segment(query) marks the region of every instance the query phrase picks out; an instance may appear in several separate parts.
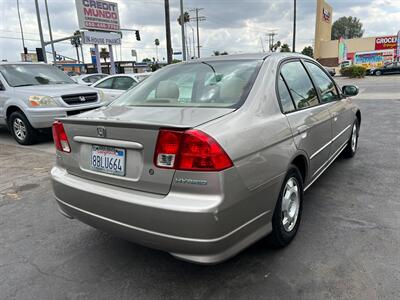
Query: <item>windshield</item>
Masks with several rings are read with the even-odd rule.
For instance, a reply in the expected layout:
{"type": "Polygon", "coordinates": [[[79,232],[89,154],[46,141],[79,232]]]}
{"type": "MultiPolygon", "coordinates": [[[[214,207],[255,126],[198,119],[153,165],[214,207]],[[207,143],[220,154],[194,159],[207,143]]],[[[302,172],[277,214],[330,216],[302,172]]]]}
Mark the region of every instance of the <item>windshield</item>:
{"type": "Polygon", "coordinates": [[[114,106],[167,106],[190,107],[233,107],[244,101],[252,86],[262,62],[261,60],[234,60],[230,61],[220,61],[200,62],[174,65],[161,69],[129,91],[121,96],[110,105],[114,106]]]}
{"type": "Polygon", "coordinates": [[[10,86],[14,87],[25,86],[41,85],[60,84],[71,84],[76,83],[71,79],[63,72],[57,68],[49,65],[41,64],[16,64],[14,65],[4,65],[0,66],[0,71],[10,86]]]}

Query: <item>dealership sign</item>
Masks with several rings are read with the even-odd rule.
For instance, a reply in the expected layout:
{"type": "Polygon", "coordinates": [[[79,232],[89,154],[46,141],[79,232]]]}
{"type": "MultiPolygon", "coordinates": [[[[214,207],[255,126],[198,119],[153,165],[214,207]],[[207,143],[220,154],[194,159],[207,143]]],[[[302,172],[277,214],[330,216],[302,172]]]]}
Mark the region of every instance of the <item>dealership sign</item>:
{"type": "Polygon", "coordinates": [[[397,43],[398,37],[396,36],[383,36],[385,37],[380,37],[376,38],[375,43],[375,50],[379,50],[396,49],[397,47],[397,43]]]}
{"type": "Polygon", "coordinates": [[[116,3],[100,0],[76,0],[76,5],[78,17],[79,25],[80,29],[94,30],[107,31],[120,31],[120,25],[118,8],[118,4],[116,3]]]}
{"type": "Polygon", "coordinates": [[[121,43],[121,37],[119,34],[103,32],[86,31],[88,32],[83,32],[83,38],[82,40],[84,44],[88,44],[107,45],[120,45],[121,43]]]}

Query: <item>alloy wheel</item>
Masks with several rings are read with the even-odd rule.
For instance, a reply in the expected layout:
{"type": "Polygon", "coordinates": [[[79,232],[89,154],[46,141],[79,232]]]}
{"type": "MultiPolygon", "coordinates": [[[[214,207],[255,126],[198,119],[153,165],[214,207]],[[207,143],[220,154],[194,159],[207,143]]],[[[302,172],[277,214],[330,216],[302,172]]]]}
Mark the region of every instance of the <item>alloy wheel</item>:
{"type": "Polygon", "coordinates": [[[27,133],[27,129],[25,123],[19,118],[15,118],[13,124],[13,128],[15,135],[19,140],[23,141],[26,137],[27,133]]]}
{"type": "Polygon", "coordinates": [[[352,131],[351,144],[351,148],[354,154],[356,152],[358,139],[357,134],[357,125],[355,124],[354,123],[352,131]]]}

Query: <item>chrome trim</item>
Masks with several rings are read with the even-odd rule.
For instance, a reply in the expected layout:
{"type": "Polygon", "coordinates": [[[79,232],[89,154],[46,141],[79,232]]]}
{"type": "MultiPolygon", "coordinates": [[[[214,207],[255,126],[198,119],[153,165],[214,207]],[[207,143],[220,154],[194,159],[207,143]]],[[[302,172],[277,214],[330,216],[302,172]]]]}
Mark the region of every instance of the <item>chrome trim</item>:
{"type": "Polygon", "coordinates": [[[342,134],[346,132],[346,130],[348,130],[351,126],[352,128],[352,124],[349,125],[342,131],[336,136],[332,139],[332,143],[333,142],[339,138],[342,134]]]}
{"type": "Polygon", "coordinates": [[[143,149],[143,145],[139,143],[135,142],[126,141],[120,140],[114,140],[101,138],[87,137],[80,136],[76,136],[72,138],[76,143],[93,144],[107,146],[125,148],[137,150],[141,150],[143,149]]]}
{"type": "Polygon", "coordinates": [[[345,148],[346,147],[348,142],[347,141],[325,162],[326,163],[314,173],[313,176],[319,172],[322,168],[322,170],[303,190],[306,191],[324,172],[335,160],[345,148]]]}
{"type": "Polygon", "coordinates": [[[333,143],[336,140],[349,129],[352,125],[349,125],[331,140],[321,148],[314,153],[314,154],[310,156],[310,160],[317,156],[320,153],[327,147],[333,143]]]}
{"type": "Polygon", "coordinates": [[[199,239],[176,236],[171,235],[153,231],[134,226],[114,220],[92,213],[74,206],[67,203],[61,200],[56,197],[56,201],[57,201],[64,205],[76,210],[80,212],[91,216],[97,218],[134,230],[143,232],[149,234],[156,235],[165,238],[174,239],[183,241],[203,243],[207,243],[218,242],[230,236],[252,223],[271,212],[271,210],[266,211],[262,213],[254,218],[238,227],[232,231],[224,235],[217,238],[211,239],[199,239]]]}
{"type": "Polygon", "coordinates": [[[310,160],[314,158],[315,157],[324,150],[324,149],[332,144],[332,140],[330,141],[317,151],[312,155],[310,156],[310,160]]]}

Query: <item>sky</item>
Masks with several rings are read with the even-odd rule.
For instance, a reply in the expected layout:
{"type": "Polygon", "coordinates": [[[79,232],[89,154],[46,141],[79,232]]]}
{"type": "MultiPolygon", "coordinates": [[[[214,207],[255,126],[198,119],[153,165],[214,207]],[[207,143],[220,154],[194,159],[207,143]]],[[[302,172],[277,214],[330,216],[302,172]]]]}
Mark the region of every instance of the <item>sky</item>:
{"type": "MultiPolygon", "coordinates": [[[[293,12],[293,0],[183,0],[185,12],[195,8],[203,8],[199,14],[207,19],[200,23],[200,31],[201,57],[211,56],[214,51],[226,51],[231,54],[238,53],[262,52],[262,44],[267,47],[267,34],[273,30],[277,34],[276,39],[291,46],[292,42],[293,12]]],[[[117,60],[135,60],[131,55],[132,48],[137,51],[139,61],[147,57],[152,58],[157,56],[154,41],[157,37],[160,41],[158,60],[166,59],[164,0],[113,0],[119,4],[121,28],[139,29],[142,40],[137,42],[133,33],[125,33],[121,45],[116,52],[117,60]]],[[[400,29],[400,0],[329,0],[334,9],[333,20],[350,15],[361,19],[365,30],[365,36],[395,35],[400,29]]],[[[22,45],[17,9],[17,0],[0,0],[0,60],[5,59],[12,61],[20,60],[22,45]]],[[[54,39],[71,35],[78,27],[78,23],[74,0],[48,0],[51,23],[54,39]]],[[[316,0],[297,0],[298,17],[296,50],[302,50],[305,46],[313,45],[316,4],[316,0]]],[[[28,49],[33,50],[40,45],[34,0],[19,0],[23,28],[28,49]]],[[[170,0],[172,46],[175,52],[181,50],[180,28],[177,21],[179,14],[179,0],[170,0]]],[[[56,51],[61,54],[76,59],[75,49],[66,41],[55,45],[56,51]]],[[[46,15],[44,9],[44,0],[39,0],[41,11],[45,40],[49,39],[46,15]]],[[[89,46],[84,46],[85,60],[90,61],[89,46]]],[[[195,30],[195,25],[192,21],[188,29],[188,36],[192,41],[192,25],[195,30]]],[[[52,50],[48,46],[47,51],[52,50]]]]}

